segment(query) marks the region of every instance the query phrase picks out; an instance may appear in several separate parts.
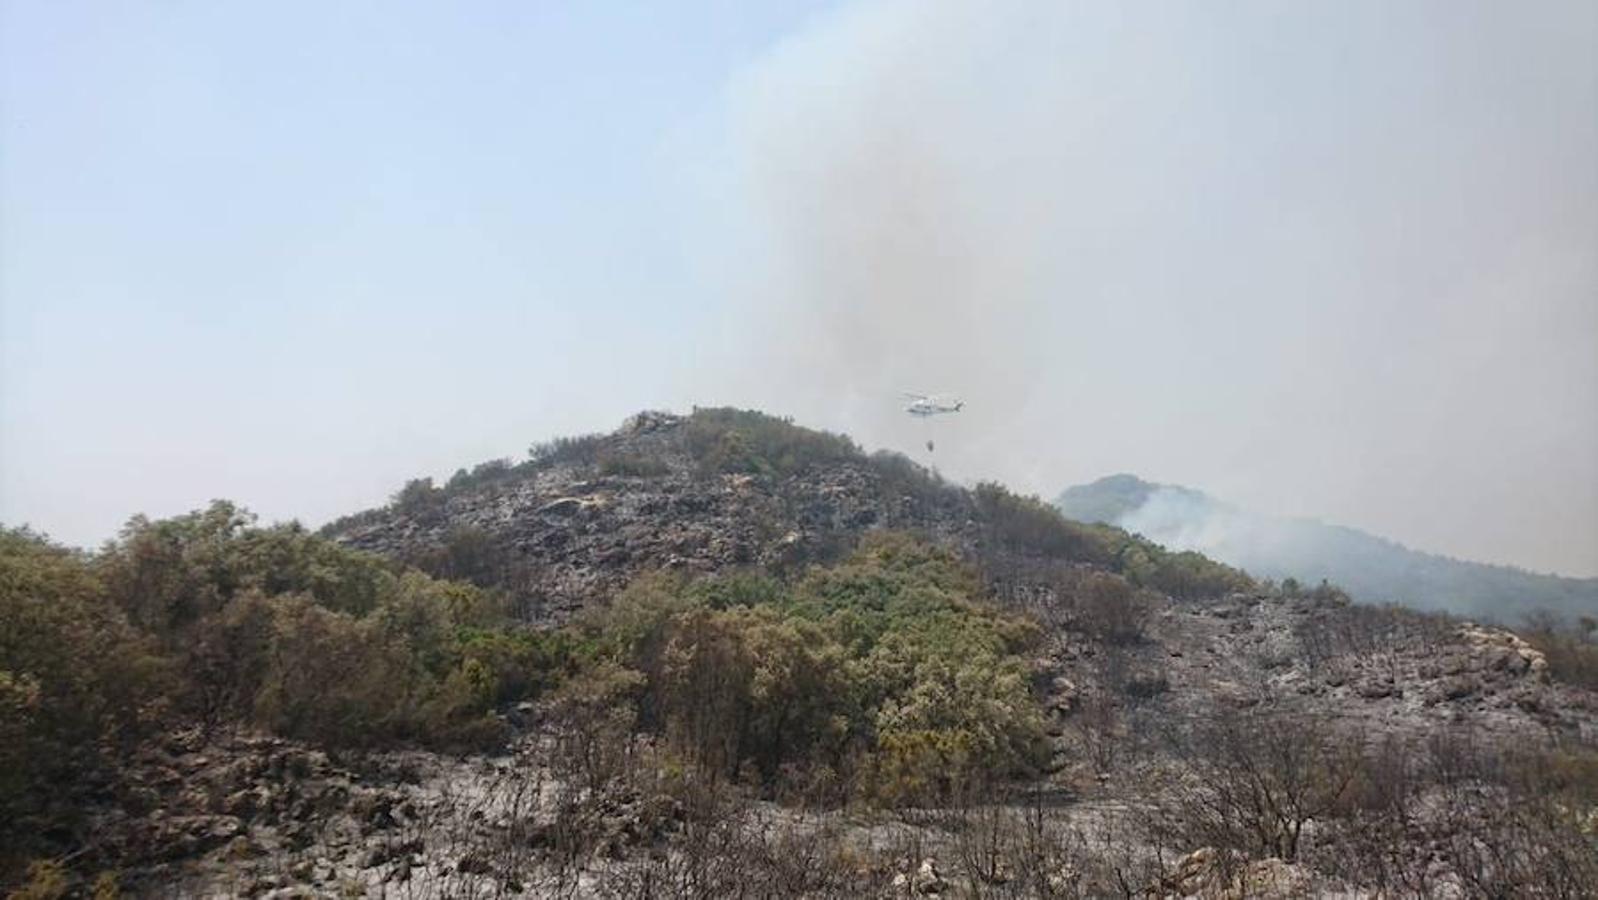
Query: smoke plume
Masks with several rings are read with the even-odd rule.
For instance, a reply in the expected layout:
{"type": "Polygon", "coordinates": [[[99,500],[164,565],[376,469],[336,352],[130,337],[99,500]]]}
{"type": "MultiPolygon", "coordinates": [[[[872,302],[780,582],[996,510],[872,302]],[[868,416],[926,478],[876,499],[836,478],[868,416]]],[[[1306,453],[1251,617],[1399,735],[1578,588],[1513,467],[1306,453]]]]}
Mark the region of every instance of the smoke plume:
{"type": "Polygon", "coordinates": [[[825,16],[748,67],[729,90],[718,154],[716,271],[730,298],[722,367],[704,363],[703,400],[758,405],[927,458],[922,442],[936,437],[935,464],[956,478],[996,477],[1044,495],[1107,471],[1129,470],[1211,489],[1259,510],[1348,521],[1444,553],[1584,574],[1598,573],[1598,257],[1598,64],[1590,51],[1598,17],[1591,4],[1136,4],[889,2],[859,4],[825,16]],[[899,390],[953,392],[969,402],[965,412],[924,425],[903,414],[899,390]]]}

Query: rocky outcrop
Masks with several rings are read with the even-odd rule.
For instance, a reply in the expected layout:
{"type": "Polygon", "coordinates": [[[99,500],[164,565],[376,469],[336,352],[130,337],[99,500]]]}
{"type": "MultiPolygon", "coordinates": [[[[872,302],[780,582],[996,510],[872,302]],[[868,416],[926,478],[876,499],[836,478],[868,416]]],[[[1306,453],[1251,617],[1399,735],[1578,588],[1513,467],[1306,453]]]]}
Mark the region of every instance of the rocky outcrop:
{"type": "Polygon", "coordinates": [[[1590,691],[1549,678],[1543,654],[1512,632],[1399,609],[1242,594],[1207,602],[1162,601],[1142,640],[1114,647],[1063,630],[1051,636],[1051,655],[1037,667],[1058,759],[1069,762],[1080,778],[1097,777],[1106,734],[1145,726],[1153,734],[1169,722],[1209,720],[1220,714],[1292,713],[1371,742],[1392,738],[1419,744],[1444,729],[1468,728],[1484,739],[1507,741],[1565,738],[1587,741],[1598,739],[1598,698],[1590,691]]]}
{"type": "Polygon", "coordinates": [[[453,759],[414,751],[363,757],[359,767],[334,761],[325,752],[290,741],[260,735],[208,738],[196,730],[175,733],[141,752],[123,773],[120,801],[97,810],[90,852],[109,867],[120,868],[124,888],[138,894],[259,897],[381,894],[386,886],[419,879],[458,890],[503,890],[494,873],[461,854],[482,843],[462,840],[462,833],[496,828],[502,814],[492,803],[511,763],[505,759],[453,759]]]}
{"type": "Polygon", "coordinates": [[[1500,628],[1489,628],[1466,622],[1458,631],[1474,655],[1477,668],[1506,673],[1512,677],[1528,677],[1540,682],[1548,681],[1548,663],[1544,654],[1518,635],[1500,628]]]}

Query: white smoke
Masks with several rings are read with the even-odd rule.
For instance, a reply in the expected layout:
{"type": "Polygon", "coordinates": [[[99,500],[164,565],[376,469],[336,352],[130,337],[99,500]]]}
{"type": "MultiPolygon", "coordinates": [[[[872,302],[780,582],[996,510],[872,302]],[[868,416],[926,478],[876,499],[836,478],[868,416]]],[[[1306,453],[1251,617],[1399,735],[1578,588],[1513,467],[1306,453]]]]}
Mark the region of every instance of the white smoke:
{"type": "Polygon", "coordinates": [[[1598,15],[1580,4],[1453,5],[1106,4],[882,0],[827,14],[749,67],[730,88],[713,189],[725,221],[704,254],[730,296],[729,365],[705,355],[694,399],[759,406],[911,452],[935,435],[938,464],[958,478],[993,477],[1045,495],[1104,471],[1130,470],[1211,487],[1255,508],[1348,521],[1448,553],[1598,573],[1598,357],[1591,353],[1598,286],[1598,66],[1580,36],[1598,34],[1598,15]],[[957,392],[969,405],[927,427],[901,414],[900,390],[957,392]]]}

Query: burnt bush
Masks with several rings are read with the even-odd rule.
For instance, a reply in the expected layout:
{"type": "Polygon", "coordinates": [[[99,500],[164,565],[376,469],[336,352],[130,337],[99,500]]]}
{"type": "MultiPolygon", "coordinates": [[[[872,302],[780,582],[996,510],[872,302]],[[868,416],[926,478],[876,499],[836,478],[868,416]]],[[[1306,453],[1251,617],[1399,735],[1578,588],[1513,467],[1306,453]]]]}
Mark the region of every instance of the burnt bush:
{"type": "Polygon", "coordinates": [[[924,507],[965,502],[964,490],[941,479],[939,475],[916,463],[904,454],[880,449],[869,457],[870,467],[879,475],[882,495],[889,499],[908,498],[924,507]]]}
{"type": "Polygon", "coordinates": [[[1402,745],[1392,738],[1365,749],[1349,801],[1321,831],[1309,860],[1320,870],[1350,883],[1400,895],[1428,896],[1449,891],[1474,896],[1586,897],[1598,894],[1598,836],[1591,828],[1592,811],[1598,808],[1598,750],[1580,743],[1499,745],[1468,729],[1453,728],[1436,732],[1420,745],[1402,745]]]}
{"type": "Polygon", "coordinates": [[[467,581],[484,588],[491,587],[505,583],[510,567],[510,557],[492,534],[483,528],[471,525],[458,525],[449,529],[439,544],[420,548],[402,556],[406,563],[440,579],[467,581]]]}
{"type": "Polygon", "coordinates": [[[734,778],[746,771],[768,786],[793,777],[793,767],[838,771],[863,795],[890,802],[939,796],[966,772],[1017,773],[1040,764],[1043,722],[1022,652],[1036,641],[1035,625],[982,604],[978,579],[947,553],[899,534],[870,537],[850,559],[791,585],[750,575],[693,583],[657,578],[638,582],[609,609],[578,626],[602,655],[645,675],[638,719],[706,776],[734,778]]]}
{"type": "Polygon", "coordinates": [[[1077,561],[1109,564],[1114,558],[1113,542],[1105,529],[1068,520],[1052,507],[1036,498],[1017,495],[997,483],[983,482],[975,488],[973,496],[980,518],[987,530],[989,544],[1009,552],[1039,555],[1077,561]]]}
{"type": "Polygon", "coordinates": [[[1270,857],[1291,861],[1297,857],[1306,826],[1345,807],[1363,763],[1356,743],[1337,735],[1311,718],[1282,713],[1224,711],[1204,720],[1187,722],[1168,732],[1168,746],[1179,764],[1181,777],[1176,787],[1159,800],[1159,813],[1150,820],[1155,836],[1170,846],[1183,848],[1212,847],[1256,859],[1270,857]]]}
{"type": "Polygon", "coordinates": [[[1073,572],[1059,587],[1068,602],[1070,627],[1109,644],[1126,645],[1142,641],[1158,600],[1157,596],[1135,587],[1123,577],[1114,573],[1091,571],[1073,572]]]}
{"type": "Polygon", "coordinates": [[[1015,566],[1006,556],[1029,555],[1089,564],[1111,569],[1138,587],[1148,588],[1182,599],[1208,599],[1255,588],[1255,582],[1244,573],[1191,551],[1173,552],[1114,526],[1080,523],[1063,517],[1055,508],[1033,497],[1019,496],[996,484],[983,482],[974,489],[973,498],[987,533],[983,554],[985,567],[1001,573],[1015,566]]]}

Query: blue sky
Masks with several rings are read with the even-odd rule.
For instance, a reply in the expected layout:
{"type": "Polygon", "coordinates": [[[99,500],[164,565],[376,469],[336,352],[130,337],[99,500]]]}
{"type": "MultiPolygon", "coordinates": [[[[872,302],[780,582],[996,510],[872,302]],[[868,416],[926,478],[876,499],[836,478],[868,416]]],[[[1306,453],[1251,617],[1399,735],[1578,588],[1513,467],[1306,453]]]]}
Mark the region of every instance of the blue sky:
{"type": "Polygon", "coordinates": [[[927,436],[894,403],[900,389],[961,392],[969,410],[940,428],[936,465],[959,481],[991,476],[1042,495],[1117,470],[1195,486],[1268,513],[1325,517],[1450,555],[1598,575],[1598,8],[1585,0],[1146,4],[876,0],[824,4],[0,2],[0,522],[28,522],[72,543],[95,544],[133,513],[174,514],[225,495],[271,518],[323,519],[380,502],[407,478],[511,454],[553,434],[608,429],[637,409],[737,402],[914,453],[927,436]]]}

